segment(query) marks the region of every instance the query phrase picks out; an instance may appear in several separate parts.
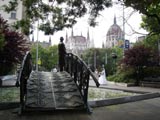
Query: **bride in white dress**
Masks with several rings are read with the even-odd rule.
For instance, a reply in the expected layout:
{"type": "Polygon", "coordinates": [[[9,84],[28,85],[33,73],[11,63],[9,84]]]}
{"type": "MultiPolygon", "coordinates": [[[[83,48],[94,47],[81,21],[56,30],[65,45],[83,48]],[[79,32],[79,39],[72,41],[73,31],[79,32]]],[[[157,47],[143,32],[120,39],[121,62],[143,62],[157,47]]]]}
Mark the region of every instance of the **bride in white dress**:
{"type": "Polygon", "coordinates": [[[107,84],[106,74],[105,71],[104,66],[103,69],[101,73],[100,74],[99,80],[98,80],[100,84],[107,84]]]}

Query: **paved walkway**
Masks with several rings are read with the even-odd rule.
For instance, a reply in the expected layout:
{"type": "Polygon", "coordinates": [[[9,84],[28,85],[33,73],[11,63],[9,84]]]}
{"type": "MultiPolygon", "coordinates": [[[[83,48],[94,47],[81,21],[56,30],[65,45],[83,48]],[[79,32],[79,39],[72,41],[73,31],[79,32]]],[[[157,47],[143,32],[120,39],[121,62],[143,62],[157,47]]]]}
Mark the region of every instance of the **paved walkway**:
{"type": "MultiPolygon", "coordinates": [[[[60,111],[55,113],[32,113],[21,116],[18,116],[15,112],[14,114],[15,109],[6,110],[0,111],[0,119],[3,120],[160,120],[160,98],[158,97],[159,98],[150,99],[122,104],[99,107],[93,108],[93,113],[91,114],[90,115],[85,112],[73,111],[68,112],[64,111],[60,111]]],[[[145,92],[159,92],[159,89],[157,88],[129,87],[120,86],[118,85],[109,84],[104,86],[99,86],[102,87],[112,89],[119,89],[136,91],[145,92]]],[[[91,80],[90,85],[94,86],[94,82],[93,84],[91,80]]]]}
{"type": "MultiPolygon", "coordinates": [[[[109,83],[105,85],[101,85],[98,87],[102,88],[111,89],[120,90],[133,92],[142,93],[147,93],[160,92],[160,88],[156,88],[146,87],[136,87],[138,86],[127,87],[126,84],[120,83],[107,82],[109,83]]],[[[90,86],[95,87],[96,86],[93,80],[90,80],[89,84],[90,86]]]]}
{"type": "MultiPolygon", "coordinates": [[[[128,103],[128,102],[132,102],[144,100],[156,98],[159,98],[160,96],[160,91],[159,91],[160,89],[158,88],[142,87],[133,86],[131,87],[127,87],[127,85],[123,83],[116,83],[116,84],[112,82],[107,81],[109,82],[108,83],[104,85],[100,85],[98,89],[102,89],[101,88],[105,89],[118,90],[126,92],[140,93],[139,94],[130,96],[130,95],[125,97],[121,97],[109,99],[99,100],[95,101],[91,101],[89,102],[90,106],[95,107],[100,107],[112,105],[128,103]]],[[[92,80],[90,80],[90,87],[96,87],[94,81],[92,80]]]]}
{"type": "Polygon", "coordinates": [[[37,113],[27,114],[22,116],[18,116],[14,111],[13,109],[9,110],[0,111],[0,119],[3,120],[160,120],[160,98],[154,98],[156,99],[152,99],[135,102],[128,103],[116,105],[95,108],[93,109],[93,113],[90,115],[86,113],[82,112],[63,112],[63,111],[56,113],[37,113]]]}

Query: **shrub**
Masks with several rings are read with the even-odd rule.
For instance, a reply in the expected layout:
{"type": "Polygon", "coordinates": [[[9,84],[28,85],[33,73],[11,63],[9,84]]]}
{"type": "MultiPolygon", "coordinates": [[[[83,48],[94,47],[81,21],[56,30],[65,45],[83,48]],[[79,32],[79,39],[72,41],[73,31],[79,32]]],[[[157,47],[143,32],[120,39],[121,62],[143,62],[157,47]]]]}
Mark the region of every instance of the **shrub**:
{"type": "Polygon", "coordinates": [[[116,74],[113,75],[106,78],[110,81],[119,82],[127,83],[130,83],[135,81],[135,76],[136,78],[134,69],[130,68],[126,68],[128,69],[124,71],[123,69],[118,69],[117,73],[116,71],[116,74]]]}
{"type": "Polygon", "coordinates": [[[27,40],[24,36],[24,35],[17,32],[9,29],[9,26],[5,20],[1,17],[0,18],[0,49],[0,75],[4,75],[9,73],[11,71],[15,64],[20,63],[21,63],[26,52],[27,51],[29,50],[29,45],[27,40]]]}
{"type": "Polygon", "coordinates": [[[160,67],[158,66],[154,66],[152,67],[148,67],[144,68],[144,72],[142,73],[144,73],[144,77],[155,77],[160,76],[160,67]]]}

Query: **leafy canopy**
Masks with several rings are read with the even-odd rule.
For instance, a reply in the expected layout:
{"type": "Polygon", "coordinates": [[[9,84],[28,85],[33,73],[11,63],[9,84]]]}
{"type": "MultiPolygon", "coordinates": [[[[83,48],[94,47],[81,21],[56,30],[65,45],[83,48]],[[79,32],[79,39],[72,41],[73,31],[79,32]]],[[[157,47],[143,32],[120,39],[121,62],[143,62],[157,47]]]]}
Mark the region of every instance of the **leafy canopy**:
{"type": "Polygon", "coordinates": [[[29,51],[29,44],[27,40],[24,35],[21,34],[17,32],[10,30],[8,26],[7,21],[5,21],[1,16],[0,18],[0,27],[1,25],[0,32],[0,69],[0,75],[2,75],[6,74],[11,71],[15,64],[20,63],[23,59],[23,58],[26,53],[26,51],[29,51]]]}
{"type": "Polygon", "coordinates": [[[149,66],[158,65],[158,55],[157,53],[153,51],[154,50],[150,48],[143,45],[137,45],[132,48],[126,51],[125,50],[125,55],[123,59],[122,58],[122,63],[127,66],[130,66],[134,68],[138,67],[149,66]]]}
{"type": "MultiPolygon", "coordinates": [[[[111,0],[48,0],[45,2],[46,0],[20,0],[22,1],[25,8],[25,18],[18,22],[20,23],[15,24],[15,27],[20,28],[18,27],[23,27],[25,32],[25,34],[29,34],[29,30],[25,30],[30,27],[30,23],[31,24],[38,20],[42,20],[42,23],[44,23],[40,25],[40,29],[46,32],[44,33],[46,34],[52,34],[57,31],[61,30],[66,27],[70,27],[76,23],[76,18],[79,18],[83,16],[88,13],[90,14],[89,21],[88,21],[91,26],[95,26],[96,24],[96,19],[98,16],[100,11],[104,10],[106,7],[110,7],[112,4],[111,0]]],[[[15,10],[16,10],[17,5],[19,0],[11,0],[8,5],[4,5],[5,11],[9,12],[15,10]]]]}
{"type": "Polygon", "coordinates": [[[140,12],[142,15],[143,13],[143,22],[141,26],[148,31],[155,34],[155,33],[158,34],[160,33],[160,11],[159,13],[160,9],[160,1],[158,0],[118,0],[122,2],[123,1],[125,6],[130,7],[131,7],[136,10],[140,12]]]}

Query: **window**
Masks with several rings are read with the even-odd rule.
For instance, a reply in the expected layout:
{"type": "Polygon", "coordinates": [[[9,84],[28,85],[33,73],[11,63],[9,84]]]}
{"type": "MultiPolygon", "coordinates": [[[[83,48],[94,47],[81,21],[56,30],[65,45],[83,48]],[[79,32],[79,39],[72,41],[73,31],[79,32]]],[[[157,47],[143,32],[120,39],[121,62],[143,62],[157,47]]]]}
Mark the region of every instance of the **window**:
{"type": "Polygon", "coordinates": [[[11,12],[10,20],[11,19],[16,19],[16,12],[11,12]]]}

